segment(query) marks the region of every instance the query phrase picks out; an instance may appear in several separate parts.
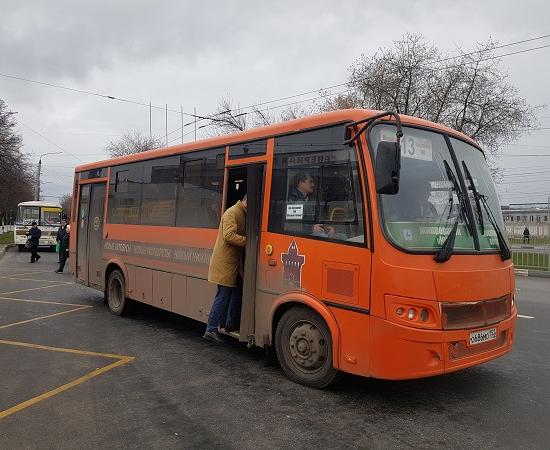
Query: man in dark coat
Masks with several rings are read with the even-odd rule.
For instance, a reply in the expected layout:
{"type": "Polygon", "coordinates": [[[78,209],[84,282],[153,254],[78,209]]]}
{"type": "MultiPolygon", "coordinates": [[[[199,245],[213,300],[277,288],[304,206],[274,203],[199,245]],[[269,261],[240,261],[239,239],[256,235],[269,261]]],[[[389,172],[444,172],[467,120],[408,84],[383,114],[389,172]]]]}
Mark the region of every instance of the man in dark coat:
{"type": "Polygon", "coordinates": [[[31,259],[30,263],[35,263],[40,259],[40,255],[38,255],[36,251],[39,244],[39,240],[41,236],[41,230],[37,226],[37,222],[33,221],[30,228],[25,235],[29,237],[30,245],[29,249],[31,252],[31,259]]]}
{"type": "Polygon", "coordinates": [[[57,232],[56,240],[59,242],[59,268],[54,272],[58,273],[62,273],[68,256],[69,250],[69,228],[65,219],[62,219],[61,224],[57,232]]]}
{"type": "Polygon", "coordinates": [[[523,232],[523,236],[524,236],[523,242],[524,244],[526,243],[528,244],[530,240],[530,232],[527,226],[526,226],[523,232]]]}

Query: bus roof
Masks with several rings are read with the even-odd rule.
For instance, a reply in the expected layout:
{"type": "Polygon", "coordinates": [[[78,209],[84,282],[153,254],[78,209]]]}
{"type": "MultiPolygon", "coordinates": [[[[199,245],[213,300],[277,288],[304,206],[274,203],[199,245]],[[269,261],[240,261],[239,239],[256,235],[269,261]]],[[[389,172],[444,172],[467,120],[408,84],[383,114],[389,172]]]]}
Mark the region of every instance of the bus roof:
{"type": "MultiPolygon", "coordinates": [[[[223,135],[197,141],[166,147],[81,165],[75,168],[75,172],[79,172],[98,168],[118,165],[136,161],[149,159],[203,149],[212,148],[263,139],[279,135],[289,134],[300,131],[332,124],[350,122],[364,119],[377,114],[382,111],[360,109],[345,109],[278,123],[241,132],[223,135]]],[[[416,125],[439,130],[458,137],[477,146],[476,142],[464,134],[445,126],[411,116],[399,115],[403,125],[408,124],[416,125]]]]}
{"type": "Polygon", "coordinates": [[[17,205],[20,206],[26,206],[45,207],[58,208],[62,208],[60,204],[50,202],[40,201],[27,201],[25,202],[21,202],[17,205]]]}

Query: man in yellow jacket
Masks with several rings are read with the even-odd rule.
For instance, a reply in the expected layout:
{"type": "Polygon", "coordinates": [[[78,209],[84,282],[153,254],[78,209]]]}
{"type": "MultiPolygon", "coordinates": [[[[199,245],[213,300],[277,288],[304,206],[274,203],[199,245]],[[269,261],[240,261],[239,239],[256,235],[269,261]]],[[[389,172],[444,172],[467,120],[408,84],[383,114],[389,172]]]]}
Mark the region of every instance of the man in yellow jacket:
{"type": "Polygon", "coordinates": [[[224,343],[219,333],[219,327],[224,327],[227,332],[238,330],[242,298],[242,279],[239,273],[242,255],[246,242],[245,232],[246,223],[247,196],[226,210],[221,219],[217,237],[209,267],[208,281],[218,285],[217,292],[208,319],[206,331],[203,338],[218,343],[224,343]]]}

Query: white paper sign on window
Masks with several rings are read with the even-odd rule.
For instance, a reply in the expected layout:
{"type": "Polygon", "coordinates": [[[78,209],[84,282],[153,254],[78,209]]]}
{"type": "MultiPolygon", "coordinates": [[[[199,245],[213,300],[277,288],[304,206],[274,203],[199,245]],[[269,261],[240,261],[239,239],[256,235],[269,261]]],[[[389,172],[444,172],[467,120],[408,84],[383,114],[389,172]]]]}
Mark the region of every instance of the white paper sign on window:
{"type": "Polygon", "coordinates": [[[286,215],[286,220],[303,220],[304,205],[302,204],[287,204],[286,215]]]}

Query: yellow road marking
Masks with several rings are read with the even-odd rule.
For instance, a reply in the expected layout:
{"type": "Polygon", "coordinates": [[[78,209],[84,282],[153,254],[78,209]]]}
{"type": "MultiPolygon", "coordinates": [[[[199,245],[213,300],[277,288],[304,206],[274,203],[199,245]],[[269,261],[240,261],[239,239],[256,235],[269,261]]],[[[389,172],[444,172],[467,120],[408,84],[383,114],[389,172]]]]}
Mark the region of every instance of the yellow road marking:
{"type": "Polygon", "coordinates": [[[7,328],[28,323],[39,320],[58,316],[85,309],[90,308],[92,308],[92,306],[85,305],[80,307],[52,314],[22,321],[5,325],[0,326],[0,329],[4,329],[7,328]]]}
{"type": "MultiPolygon", "coordinates": [[[[43,270],[45,271],[27,271],[23,273],[9,274],[5,275],[8,276],[17,276],[28,275],[46,273],[51,273],[51,270],[47,270],[49,271],[43,270]]],[[[0,269],[0,273],[4,272],[2,271],[4,270],[0,269]]]]}
{"type": "Polygon", "coordinates": [[[15,341],[4,340],[0,340],[0,344],[11,345],[15,346],[45,350],[57,352],[68,353],[87,356],[94,356],[110,358],[115,359],[125,359],[130,358],[131,361],[135,358],[133,357],[122,355],[106,353],[94,352],[82,350],[57,347],[48,346],[37,344],[15,341]]]}
{"type": "Polygon", "coordinates": [[[0,296],[10,295],[12,294],[24,292],[37,290],[67,285],[69,283],[64,282],[59,284],[55,285],[46,286],[33,288],[19,290],[8,292],[0,292],[0,296]]]}
{"type": "Polygon", "coordinates": [[[18,404],[12,407],[0,412],[0,420],[5,418],[13,414],[47,399],[63,392],[85,382],[110,370],[128,363],[134,360],[134,357],[94,352],[45,346],[35,344],[11,341],[0,340],[0,344],[12,345],[45,350],[69,353],[88,356],[94,356],[118,359],[119,360],[101,368],[96,369],[89,373],[70,382],[18,404]]]}
{"type": "Polygon", "coordinates": [[[11,276],[0,276],[0,279],[18,280],[25,281],[32,281],[39,282],[54,283],[73,284],[73,282],[54,281],[50,280],[34,279],[22,278],[18,278],[11,276]]]}
{"type": "MultiPolygon", "coordinates": [[[[134,357],[72,349],[47,346],[36,344],[4,340],[0,340],[0,344],[11,345],[49,351],[53,351],[80,355],[111,358],[118,359],[118,361],[97,369],[87,374],[59,387],[25,401],[12,407],[0,412],[0,420],[29,407],[81,384],[110,370],[128,363],[134,360],[134,357]]],[[[69,306],[78,306],[69,310],[2,326],[0,328],[3,329],[39,320],[58,316],[94,307],[90,305],[81,305],[65,303],[23,299],[4,297],[0,297],[0,300],[50,304],[69,306]]],[[[8,292],[0,293],[0,296],[43,289],[47,288],[64,286],[74,283],[62,282],[57,284],[8,292]]],[[[31,280],[34,281],[47,281],[45,280],[31,280]]]]}
{"type": "Polygon", "coordinates": [[[41,300],[34,300],[17,298],[7,297],[0,297],[0,300],[13,301],[25,302],[34,303],[38,303],[49,304],[65,306],[90,306],[91,308],[91,305],[76,304],[69,303],[57,302],[41,300]]]}

